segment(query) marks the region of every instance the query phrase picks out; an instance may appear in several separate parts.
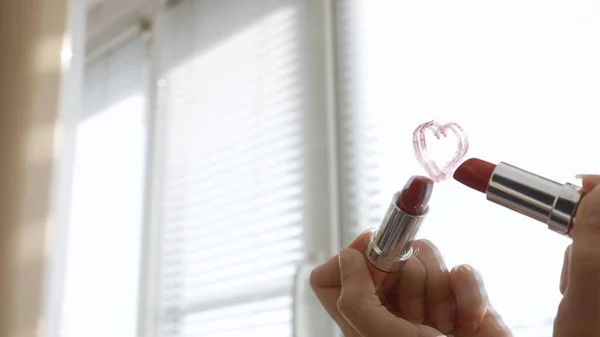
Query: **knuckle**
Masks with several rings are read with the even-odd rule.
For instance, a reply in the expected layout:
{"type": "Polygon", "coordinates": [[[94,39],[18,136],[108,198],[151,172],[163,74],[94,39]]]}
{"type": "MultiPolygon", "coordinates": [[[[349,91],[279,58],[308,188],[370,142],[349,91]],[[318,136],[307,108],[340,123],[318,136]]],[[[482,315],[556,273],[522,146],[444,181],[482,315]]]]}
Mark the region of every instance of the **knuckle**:
{"type": "Polygon", "coordinates": [[[361,312],[365,308],[362,302],[354,296],[351,296],[351,294],[342,294],[337,301],[337,307],[339,312],[345,317],[352,317],[361,312]]]}
{"type": "Polygon", "coordinates": [[[344,297],[343,295],[339,297],[336,303],[338,311],[339,311],[343,316],[346,311],[348,307],[348,302],[345,296],[344,297]]]}
{"type": "Polygon", "coordinates": [[[425,239],[420,239],[416,241],[415,240],[415,244],[419,249],[420,250],[425,250],[423,251],[433,252],[437,251],[437,247],[429,240],[425,239]]]}
{"type": "Polygon", "coordinates": [[[344,315],[350,312],[351,312],[355,305],[351,299],[346,295],[342,295],[338,298],[337,303],[337,305],[338,311],[344,315]]]}
{"type": "Polygon", "coordinates": [[[426,267],[432,267],[438,264],[442,271],[446,271],[447,269],[442,255],[438,248],[430,241],[424,239],[420,239],[415,244],[417,248],[418,254],[416,255],[419,259],[425,263],[426,267]]]}

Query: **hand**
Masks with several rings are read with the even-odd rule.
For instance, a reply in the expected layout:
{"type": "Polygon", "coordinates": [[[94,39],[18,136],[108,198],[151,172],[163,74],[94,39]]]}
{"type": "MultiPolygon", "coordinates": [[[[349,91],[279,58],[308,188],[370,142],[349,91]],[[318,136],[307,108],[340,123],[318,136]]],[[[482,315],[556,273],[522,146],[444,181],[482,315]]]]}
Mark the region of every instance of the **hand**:
{"type": "Polygon", "coordinates": [[[573,240],[572,245],[567,248],[562,272],[560,289],[563,296],[555,322],[554,337],[573,337],[600,336],[600,176],[588,176],[583,179],[583,191],[587,193],[582,200],[577,212],[573,225],[571,236],[573,240]]]}
{"type": "Polygon", "coordinates": [[[415,241],[414,247],[418,253],[407,261],[401,273],[385,274],[371,267],[363,256],[372,233],[365,233],[360,236],[347,248],[342,249],[340,254],[314,270],[311,275],[312,288],[326,310],[347,337],[442,337],[444,332],[456,337],[510,337],[511,333],[489,306],[486,292],[478,272],[469,266],[463,265],[448,271],[438,250],[433,244],[427,241],[415,241]]]}

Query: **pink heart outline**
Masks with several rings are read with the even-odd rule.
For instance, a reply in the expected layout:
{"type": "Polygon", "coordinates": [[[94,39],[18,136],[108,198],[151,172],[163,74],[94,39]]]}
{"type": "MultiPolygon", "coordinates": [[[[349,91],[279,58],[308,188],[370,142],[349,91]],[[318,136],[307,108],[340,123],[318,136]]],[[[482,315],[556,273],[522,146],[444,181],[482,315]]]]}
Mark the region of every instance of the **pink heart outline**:
{"type": "Polygon", "coordinates": [[[454,122],[447,123],[442,125],[432,120],[418,126],[413,133],[413,146],[415,155],[417,160],[425,170],[430,177],[436,182],[440,182],[448,179],[454,170],[466,155],[469,148],[469,142],[465,132],[461,126],[454,122]],[[428,155],[427,145],[425,133],[429,128],[437,139],[441,139],[441,136],[447,137],[447,130],[453,131],[457,138],[457,150],[454,155],[441,169],[435,160],[430,159],[428,155]]]}

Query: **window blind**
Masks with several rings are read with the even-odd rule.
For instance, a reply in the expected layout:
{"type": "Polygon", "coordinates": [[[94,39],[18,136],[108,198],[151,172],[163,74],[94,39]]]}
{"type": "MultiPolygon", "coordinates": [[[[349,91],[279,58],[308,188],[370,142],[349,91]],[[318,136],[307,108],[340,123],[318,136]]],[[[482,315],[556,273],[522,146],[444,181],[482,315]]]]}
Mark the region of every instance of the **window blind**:
{"type": "Polygon", "coordinates": [[[306,217],[304,199],[306,172],[304,145],[305,122],[304,79],[300,70],[304,60],[300,48],[300,1],[188,1],[179,3],[168,10],[163,21],[162,67],[159,96],[160,115],[164,116],[165,156],[161,203],[162,240],[159,321],[159,336],[291,336],[293,321],[293,289],[295,273],[306,252],[303,239],[306,217]]]}
{"type": "Polygon", "coordinates": [[[59,332],[60,337],[104,336],[134,337],[136,333],[142,211],[146,135],[144,97],[145,43],[141,38],[134,38],[88,64],[85,69],[82,108],[76,130],[72,193],[67,240],[65,283],[62,305],[59,332]]]}
{"type": "MultiPolygon", "coordinates": [[[[344,242],[348,242],[365,228],[378,226],[393,193],[402,188],[408,176],[425,173],[413,157],[412,132],[417,125],[433,119],[439,122],[458,122],[465,128],[471,141],[470,155],[494,162],[507,161],[559,181],[576,183],[575,173],[600,171],[597,160],[588,155],[594,146],[594,126],[588,121],[599,112],[600,47],[594,41],[600,39],[599,4],[588,1],[504,1],[500,2],[458,1],[450,3],[441,1],[409,2],[340,0],[336,3],[336,22],[340,120],[341,172],[344,242]]],[[[563,253],[568,241],[535,222],[486,202],[483,197],[452,181],[436,185],[429,216],[420,235],[438,245],[449,266],[467,262],[481,270],[493,304],[518,337],[550,336],[560,295],[558,288],[563,253]]],[[[439,154],[451,149],[453,140],[446,149],[430,137],[439,154]]]]}

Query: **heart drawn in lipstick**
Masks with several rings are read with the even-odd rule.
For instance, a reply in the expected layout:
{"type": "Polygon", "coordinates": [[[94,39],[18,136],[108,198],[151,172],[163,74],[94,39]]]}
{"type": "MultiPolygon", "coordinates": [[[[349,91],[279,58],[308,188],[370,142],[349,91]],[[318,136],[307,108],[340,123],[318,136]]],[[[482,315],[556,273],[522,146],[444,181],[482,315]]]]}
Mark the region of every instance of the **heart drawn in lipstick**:
{"type": "Polygon", "coordinates": [[[413,133],[413,142],[414,152],[417,160],[422,166],[430,177],[436,182],[440,182],[449,178],[454,170],[464,158],[469,148],[469,143],[466,134],[461,126],[456,123],[452,122],[441,125],[434,121],[429,121],[418,126],[413,133]],[[457,149],[454,155],[441,169],[435,160],[429,158],[425,134],[427,130],[431,130],[437,139],[446,138],[449,130],[457,137],[457,149]]]}

